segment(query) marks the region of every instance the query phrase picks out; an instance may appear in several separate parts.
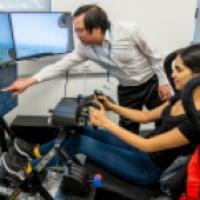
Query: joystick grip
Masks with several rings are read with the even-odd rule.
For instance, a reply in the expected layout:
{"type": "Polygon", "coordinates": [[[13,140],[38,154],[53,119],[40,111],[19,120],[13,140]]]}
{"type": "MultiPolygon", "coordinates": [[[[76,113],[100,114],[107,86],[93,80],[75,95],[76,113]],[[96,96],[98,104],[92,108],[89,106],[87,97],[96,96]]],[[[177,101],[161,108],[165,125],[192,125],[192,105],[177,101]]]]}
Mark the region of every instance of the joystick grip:
{"type": "MultiPolygon", "coordinates": [[[[94,93],[97,97],[100,96],[106,96],[106,97],[110,102],[115,103],[115,101],[109,96],[104,94],[101,90],[96,90],[95,88],[94,93]]],[[[103,99],[101,102],[103,103],[103,99]]]]}

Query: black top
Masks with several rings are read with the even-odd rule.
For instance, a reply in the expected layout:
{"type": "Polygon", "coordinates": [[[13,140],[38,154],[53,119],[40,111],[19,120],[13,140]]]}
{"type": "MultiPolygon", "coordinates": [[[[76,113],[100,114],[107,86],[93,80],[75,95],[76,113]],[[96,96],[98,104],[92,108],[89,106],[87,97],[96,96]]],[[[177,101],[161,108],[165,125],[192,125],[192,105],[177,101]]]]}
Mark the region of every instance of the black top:
{"type": "Polygon", "coordinates": [[[170,130],[176,127],[178,127],[181,132],[190,142],[190,144],[179,147],[174,148],[169,150],[164,150],[157,152],[149,153],[152,159],[159,167],[163,169],[169,166],[178,156],[191,154],[200,143],[200,130],[196,130],[192,125],[185,114],[182,114],[178,116],[171,116],[171,110],[172,106],[179,98],[180,97],[176,96],[172,98],[170,102],[171,102],[170,105],[165,108],[162,114],[162,121],[160,126],[149,134],[148,137],[149,138],[155,135],[158,135],[170,130]]]}

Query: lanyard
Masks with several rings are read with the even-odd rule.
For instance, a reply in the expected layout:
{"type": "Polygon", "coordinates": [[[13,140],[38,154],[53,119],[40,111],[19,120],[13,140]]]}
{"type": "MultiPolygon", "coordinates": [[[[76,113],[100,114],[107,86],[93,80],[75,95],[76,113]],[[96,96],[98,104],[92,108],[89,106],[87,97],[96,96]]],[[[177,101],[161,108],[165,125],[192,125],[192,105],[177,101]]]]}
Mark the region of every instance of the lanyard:
{"type": "MultiPolygon", "coordinates": [[[[106,64],[106,67],[105,64],[104,65],[105,67],[107,71],[107,81],[108,83],[110,79],[111,69],[111,68],[109,64],[106,64]]],[[[107,57],[111,62],[111,53],[112,47],[111,42],[108,42],[108,52],[107,57]]],[[[94,53],[98,59],[100,63],[101,64],[102,64],[101,60],[97,52],[97,50],[95,46],[96,45],[92,45],[92,49],[94,53]]],[[[109,36],[111,39],[111,29],[109,29],[109,36]]]]}

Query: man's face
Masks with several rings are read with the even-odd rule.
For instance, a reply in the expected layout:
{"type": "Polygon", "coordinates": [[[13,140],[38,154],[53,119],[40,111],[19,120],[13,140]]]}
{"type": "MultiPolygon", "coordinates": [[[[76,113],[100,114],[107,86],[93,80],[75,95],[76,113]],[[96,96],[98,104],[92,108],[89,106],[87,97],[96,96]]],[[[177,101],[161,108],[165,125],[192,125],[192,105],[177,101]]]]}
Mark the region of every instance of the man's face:
{"type": "Polygon", "coordinates": [[[95,28],[91,31],[93,32],[89,32],[85,29],[84,18],[84,14],[81,15],[76,17],[75,17],[73,21],[74,26],[74,30],[77,36],[81,42],[85,45],[95,44],[99,44],[99,41],[102,40],[102,33],[100,28],[95,28]]]}

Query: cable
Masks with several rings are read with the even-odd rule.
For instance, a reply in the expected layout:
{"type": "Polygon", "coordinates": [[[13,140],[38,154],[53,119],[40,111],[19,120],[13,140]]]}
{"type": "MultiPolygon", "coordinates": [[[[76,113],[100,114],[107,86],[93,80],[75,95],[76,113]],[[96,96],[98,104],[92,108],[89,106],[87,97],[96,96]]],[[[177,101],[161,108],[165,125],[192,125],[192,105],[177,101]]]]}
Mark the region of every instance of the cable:
{"type": "Polygon", "coordinates": [[[64,90],[64,96],[66,99],[67,95],[67,86],[69,78],[69,72],[67,71],[65,75],[65,79],[64,90]]]}

